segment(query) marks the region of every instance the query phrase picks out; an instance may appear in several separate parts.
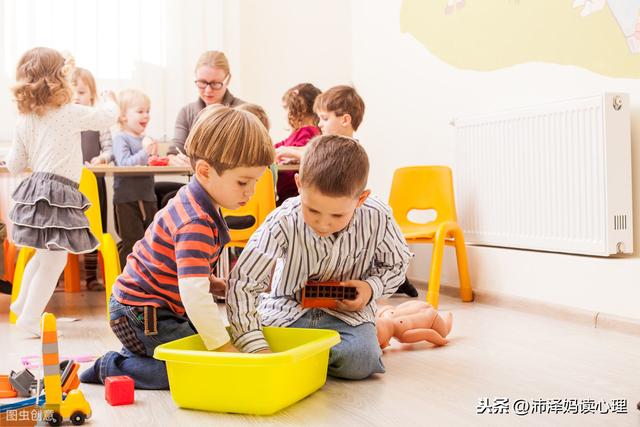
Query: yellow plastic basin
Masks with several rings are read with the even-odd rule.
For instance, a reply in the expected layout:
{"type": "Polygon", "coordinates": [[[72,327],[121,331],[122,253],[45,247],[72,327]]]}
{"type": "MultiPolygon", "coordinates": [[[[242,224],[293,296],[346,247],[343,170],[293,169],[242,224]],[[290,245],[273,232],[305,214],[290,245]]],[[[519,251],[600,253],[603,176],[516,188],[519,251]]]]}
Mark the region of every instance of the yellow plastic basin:
{"type": "Polygon", "coordinates": [[[339,334],[333,330],[264,327],[264,335],[274,354],[254,354],[207,351],[198,334],[158,346],[153,354],[155,358],[166,362],[171,394],[178,407],[211,411],[266,415],[274,413],[296,402],[322,387],[326,381],[329,349],[340,342],[339,334]]]}

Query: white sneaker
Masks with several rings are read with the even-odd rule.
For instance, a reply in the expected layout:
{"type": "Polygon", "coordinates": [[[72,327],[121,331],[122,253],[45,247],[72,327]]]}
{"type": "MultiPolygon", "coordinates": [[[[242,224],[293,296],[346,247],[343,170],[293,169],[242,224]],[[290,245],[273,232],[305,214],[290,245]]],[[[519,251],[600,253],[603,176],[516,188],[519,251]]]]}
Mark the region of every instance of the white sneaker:
{"type": "Polygon", "coordinates": [[[23,332],[28,335],[32,338],[40,338],[40,324],[39,319],[34,320],[30,320],[24,319],[21,315],[16,321],[16,327],[23,332]]]}
{"type": "Polygon", "coordinates": [[[15,303],[10,304],[10,311],[14,313],[15,315],[19,317],[22,311],[22,306],[17,305],[17,301],[13,302],[15,303]]]}

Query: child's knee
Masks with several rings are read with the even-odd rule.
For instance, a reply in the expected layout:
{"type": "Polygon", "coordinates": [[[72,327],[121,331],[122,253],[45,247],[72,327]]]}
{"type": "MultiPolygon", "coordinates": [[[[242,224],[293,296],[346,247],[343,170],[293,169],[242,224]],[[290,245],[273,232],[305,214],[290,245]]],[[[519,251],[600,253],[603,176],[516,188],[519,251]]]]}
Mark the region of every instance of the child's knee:
{"type": "Polygon", "coordinates": [[[332,349],[332,355],[328,373],[332,376],[341,378],[357,380],[366,378],[376,373],[384,373],[385,371],[380,358],[382,354],[377,341],[368,340],[365,342],[352,342],[342,346],[338,345],[332,349]]]}

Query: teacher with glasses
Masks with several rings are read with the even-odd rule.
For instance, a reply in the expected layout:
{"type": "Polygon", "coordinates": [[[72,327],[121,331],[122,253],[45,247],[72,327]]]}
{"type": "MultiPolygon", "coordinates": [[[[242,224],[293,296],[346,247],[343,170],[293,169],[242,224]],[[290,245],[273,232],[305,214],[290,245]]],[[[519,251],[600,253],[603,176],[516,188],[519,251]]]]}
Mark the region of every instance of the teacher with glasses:
{"type": "Polygon", "coordinates": [[[207,51],[200,56],[195,69],[195,84],[199,93],[199,99],[184,106],[177,116],[174,136],[171,147],[169,147],[168,154],[175,156],[182,160],[185,154],[184,145],[188,135],[198,115],[206,106],[214,104],[221,104],[232,107],[245,103],[241,99],[234,97],[228,89],[231,75],[227,58],[223,52],[217,51],[207,51]]]}
{"type": "MultiPolygon", "coordinates": [[[[185,105],[179,112],[176,120],[174,136],[171,146],[167,150],[170,166],[189,166],[189,161],[185,153],[184,146],[189,133],[199,114],[206,106],[214,104],[221,104],[232,107],[245,103],[244,101],[233,96],[228,88],[231,77],[228,60],[224,53],[219,51],[206,51],[200,57],[195,68],[195,78],[194,83],[198,89],[199,97],[197,101],[185,105]]],[[[155,191],[158,202],[158,209],[162,209],[184,184],[173,182],[156,182],[155,191]]]]}

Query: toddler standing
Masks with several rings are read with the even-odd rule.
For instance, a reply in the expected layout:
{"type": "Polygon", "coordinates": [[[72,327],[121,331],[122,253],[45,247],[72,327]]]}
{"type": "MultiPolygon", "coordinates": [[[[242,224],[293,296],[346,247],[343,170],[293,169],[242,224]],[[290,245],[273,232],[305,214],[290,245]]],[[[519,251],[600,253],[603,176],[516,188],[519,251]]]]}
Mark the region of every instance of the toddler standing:
{"type": "Polygon", "coordinates": [[[114,95],[110,92],[105,95],[107,102],[95,108],[72,103],[72,91],[67,78],[68,68],[62,55],[56,50],[41,47],[29,50],[21,57],[16,70],[16,84],[12,89],[19,112],[15,137],[6,162],[10,173],[16,174],[30,167],[33,173],[19,184],[12,196],[15,204],[9,216],[13,224],[12,238],[17,245],[37,249],[25,270],[19,295],[10,308],[18,317],[16,325],[30,334],[39,335],[40,317],[53,293],[58,279],[65,266],[68,252],[76,254],[91,252],[100,244],[92,234],[84,212],[90,205],[88,199],[78,190],[82,169],[81,131],[103,129],[115,123],[118,113],[114,95]]]}

